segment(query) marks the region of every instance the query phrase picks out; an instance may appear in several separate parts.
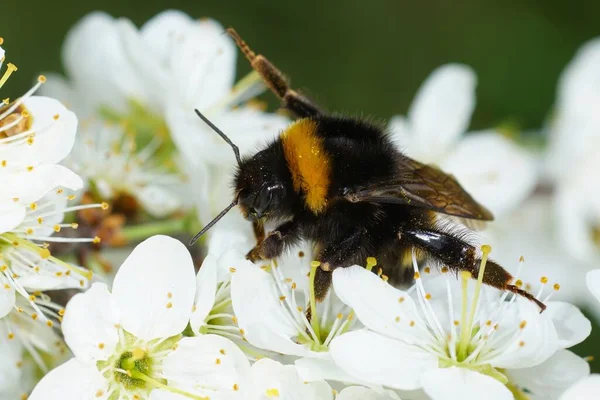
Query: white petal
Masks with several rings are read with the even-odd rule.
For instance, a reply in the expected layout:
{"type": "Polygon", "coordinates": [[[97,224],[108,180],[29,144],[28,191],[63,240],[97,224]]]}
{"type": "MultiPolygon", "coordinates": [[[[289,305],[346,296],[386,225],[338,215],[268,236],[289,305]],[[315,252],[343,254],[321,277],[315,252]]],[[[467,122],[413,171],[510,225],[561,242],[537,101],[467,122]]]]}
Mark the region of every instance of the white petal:
{"type": "Polygon", "coordinates": [[[121,315],[121,324],[124,329],[141,339],[148,340],[173,336],[182,332],[185,328],[191,315],[195,292],[195,280],[193,262],[187,248],[179,241],[166,236],[158,235],[146,240],[137,246],[120,268],[115,277],[112,291],[115,304],[121,315]]]}
{"type": "Polygon", "coordinates": [[[61,165],[51,165],[48,164],[36,166],[30,171],[25,170],[14,172],[8,171],[5,173],[0,172],[0,181],[3,182],[3,189],[0,195],[0,202],[5,202],[12,201],[13,198],[18,198],[20,202],[26,204],[37,201],[48,192],[58,187],[64,187],[73,190],[80,190],[83,186],[83,182],[80,177],[69,169],[61,165]]]}
{"type": "Polygon", "coordinates": [[[168,57],[174,41],[179,39],[183,35],[185,35],[187,30],[192,28],[194,20],[186,14],[177,10],[168,10],[158,14],[147,21],[140,29],[140,34],[157,62],[164,63],[168,61],[168,57]]]}
{"type": "Polygon", "coordinates": [[[562,394],[559,400],[593,400],[597,399],[598,394],[600,391],[600,374],[593,374],[588,377],[579,381],[562,394]]]}
{"type": "Polygon", "coordinates": [[[420,88],[411,105],[408,116],[414,136],[413,141],[413,147],[407,149],[409,155],[416,154],[425,154],[428,158],[419,160],[425,162],[434,160],[440,155],[445,153],[457,138],[467,130],[475,104],[475,95],[476,77],[474,72],[469,66],[458,64],[446,64],[434,70],[420,88]]]}
{"type": "Polygon", "coordinates": [[[554,326],[557,332],[559,341],[558,346],[562,348],[568,348],[580,343],[590,335],[591,331],[591,323],[581,312],[576,306],[565,302],[553,301],[546,303],[548,316],[553,320],[554,326]]]}
{"type": "Polygon", "coordinates": [[[484,131],[471,134],[462,139],[441,165],[443,170],[454,175],[465,189],[479,202],[488,208],[497,216],[513,209],[531,194],[536,184],[537,176],[535,161],[532,155],[506,138],[493,131],[484,131]]]}
{"type": "Polygon", "coordinates": [[[4,275],[0,275],[0,319],[7,315],[13,308],[15,304],[15,290],[13,286],[9,284],[9,282],[4,275]]]}
{"type": "Polygon", "coordinates": [[[124,109],[127,105],[125,96],[127,91],[121,88],[119,84],[129,81],[132,85],[136,80],[135,75],[131,73],[131,68],[128,64],[118,31],[115,19],[103,12],[92,12],[80,20],[68,33],[63,48],[63,63],[68,76],[72,79],[73,83],[82,93],[93,93],[93,97],[89,96],[81,98],[86,102],[85,109],[96,111],[102,106],[108,106],[114,109],[124,109]]]}
{"type": "Polygon", "coordinates": [[[400,400],[400,397],[395,393],[391,391],[377,392],[371,389],[364,387],[356,386],[352,386],[344,389],[340,392],[336,398],[336,400],[386,400],[391,399],[396,400],[400,400]]]}
{"type": "Polygon", "coordinates": [[[285,400],[321,399],[325,400],[333,398],[331,387],[324,382],[317,382],[305,383],[300,377],[296,369],[293,365],[283,365],[280,363],[267,358],[257,361],[252,367],[250,373],[250,381],[253,383],[244,391],[243,395],[244,399],[253,400],[261,400],[268,397],[269,392],[277,394],[276,399],[285,400]]]}
{"type": "Polygon", "coordinates": [[[498,328],[495,332],[496,337],[504,338],[495,344],[496,348],[503,348],[502,352],[487,359],[486,362],[497,368],[522,368],[535,366],[551,357],[557,351],[559,341],[557,333],[550,315],[540,314],[539,309],[535,304],[523,298],[518,298],[513,306],[504,313],[502,318],[498,323],[498,328]],[[524,327],[520,328],[521,321],[525,321],[524,327]]]}
{"type": "Polygon", "coordinates": [[[600,302],[600,269],[596,269],[587,273],[586,278],[586,283],[589,290],[594,297],[600,302]]]}
{"type": "Polygon", "coordinates": [[[176,193],[156,185],[147,185],[135,194],[144,210],[145,210],[155,218],[163,218],[177,210],[181,206],[181,202],[176,193]]]}
{"type": "MultiPolygon", "coordinates": [[[[563,72],[559,80],[558,89],[557,107],[562,114],[572,115],[579,119],[593,119],[596,123],[600,122],[593,104],[597,103],[600,99],[600,84],[598,79],[599,75],[598,69],[600,66],[600,39],[596,38],[587,42],[580,48],[575,56],[563,72]]],[[[571,134],[569,136],[576,141],[578,138],[571,134]]]]}
{"type": "Polygon", "coordinates": [[[22,342],[19,340],[6,340],[8,333],[7,327],[3,324],[0,328],[0,337],[3,337],[0,341],[0,395],[18,389],[19,380],[21,380],[23,375],[23,369],[16,367],[17,363],[22,362],[24,356],[22,342]]]}
{"type": "Polygon", "coordinates": [[[215,256],[208,254],[204,260],[200,269],[196,277],[196,295],[194,303],[194,310],[190,318],[190,325],[194,333],[198,333],[201,326],[203,326],[206,318],[209,314],[214,304],[217,286],[217,261],[215,256]]]}
{"type": "Polygon", "coordinates": [[[573,353],[567,350],[560,350],[545,362],[535,367],[511,370],[506,371],[511,383],[526,389],[540,399],[555,399],[570,386],[589,375],[590,371],[589,363],[573,353]]]}
{"type": "Polygon", "coordinates": [[[246,339],[253,345],[262,349],[270,350],[289,355],[306,356],[310,354],[319,355],[306,349],[303,345],[296,343],[293,339],[298,335],[298,331],[293,322],[293,317],[280,301],[280,293],[271,275],[247,261],[247,264],[240,266],[232,276],[231,293],[233,307],[240,328],[244,330],[246,339]]]}
{"type": "Polygon", "coordinates": [[[353,266],[346,268],[337,268],[333,274],[333,285],[336,293],[340,300],[352,308],[361,322],[368,328],[379,333],[411,343],[421,342],[423,337],[423,329],[427,329],[420,317],[418,308],[409,294],[393,287],[374,274],[359,266],[353,266]]]}
{"type": "Polygon", "coordinates": [[[235,383],[242,390],[242,381],[249,372],[250,366],[246,356],[231,340],[215,335],[203,335],[195,337],[184,338],[179,341],[177,349],[168,355],[163,362],[163,373],[170,385],[183,387],[202,386],[210,387],[221,392],[233,392],[235,383]]]}
{"type": "Polygon", "coordinates": [[[484,397],[487,400],[513,400],[513,395],[504,385],[495,379],[485,375],[463,368],[452,367],[443,369],[434,369],[427,372],[423,377],[422,381],[425,392],[434,400],[479,400],[484,397]]]}
{"type": "Polygon", "coordinates": [[[42,378],[28,398],[30,400],[71,400],[94,399],[104,400],[108,398],[107,387],[107,382],[94,365],[90,365],[73,358],[50,372],[42,378]]]}
{"type": "Polygon", "coordinates": [[[411,147],[412,143],[415,139],[410,129],[411,129],[409,122],[404,117],[400,116],[395,116],[390,119],[388,126],[388,130],[391,134],[390,136],[392,140],[397,146],[401,151],[406,151],[406,149],[411,147]]]}
{"type": "Polygon", "coordinates": [[[0,203],[0,234],[11,230],[19,225],[24,219],[26,214],[25,207],[21,204],[11,201],[12,202],[0,203]]]}
{"type": "Polygon", "coordinates": [[[181,104],[184,108],[205,110],[226,96],[234,83],[237,51],[230,37],[224,34],[225,29],[213,20],[203,20],[195,23],[186,33],[172,40],[172,49],[169,62],[171,66],[173,79],[170,88],[169,100],[181,104]]]}
{"type": "Polygon", "coordinates": [[[427,371],[437,368],[438,360],[437,356],[424,350],[417,346],[407,345],[401,341],[392,339],[366,330],[360,330],[344,334],[334,339],[330,346],[330,354],[335,363],[349,375],[366,382],[387,386],[394,389],[409,390],[416,389],[421,386],[421,376],[427,371]]]}
{"type": "Polygon", "coordinates": [[[68,302],[63,319],[62,326],[65,341],[78,359],[89,364],[93,364],[99,360],[105,360],[109,358],[120,340],[116,326],[119,320],[118,311],[114,308],[112,299],[105,284],[95,282],[87,292],[77,294],[68,302]]]}
{"type": "Polygon", "coordinates": [[[334,381],[338,382],[362,384],[368,384],[368,382],[364,382],[354,377],[349,375],[330,359],[321,359],[305,357],[297,360],[294,363],[297,368],[299,374],[304,381],[309,381],[309,382],[321,380],[334,381]]]}

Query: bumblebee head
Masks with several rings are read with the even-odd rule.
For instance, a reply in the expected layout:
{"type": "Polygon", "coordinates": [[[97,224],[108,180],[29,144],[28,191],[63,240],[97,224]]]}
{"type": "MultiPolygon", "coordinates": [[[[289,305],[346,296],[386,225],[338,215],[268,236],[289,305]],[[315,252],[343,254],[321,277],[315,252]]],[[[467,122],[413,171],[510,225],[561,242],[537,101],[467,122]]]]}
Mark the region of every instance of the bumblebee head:
{"type": "Polygon", "coordinates": [[[287,189],[291,184],[291,179],[280,143],[276,142],[249,158],[242,160],[237,146],[220,130],[202,114],[196,109],[196,114],[231,146],[236,158],[238,166],[233,184],[235,193],[233,201],[199,232],[194,237],[190,242],[191,246],[207,231],[235,206],[239,205],[245,219],[267,221],[287,218],[292,215],[293,196],[287,196],[294,192],[287,189]]]}
{"type": "Polygon", "coordinates": [[[285,159],[281,160],[273,146],[269,146],[264,150],[256,154],[251,158],[242,161],[239,166],[233,182],[235,195],[238,200],[238,205],[244,217],[249,220],[263,220],[268,221],[287,217],[290,211],[286,199],[288,193],[285,172],[285,159]]]}

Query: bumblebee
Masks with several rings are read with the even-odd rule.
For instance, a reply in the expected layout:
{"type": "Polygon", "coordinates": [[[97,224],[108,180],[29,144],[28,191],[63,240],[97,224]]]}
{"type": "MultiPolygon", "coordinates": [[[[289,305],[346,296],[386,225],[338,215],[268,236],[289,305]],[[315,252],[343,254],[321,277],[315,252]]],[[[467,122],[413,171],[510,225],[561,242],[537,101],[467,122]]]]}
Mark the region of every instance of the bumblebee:
{"type": "MultiPolygon", "coordinates": [[[[241,158],[237,147],[215,126],[196,109],[197,114],[233,148],[238,164],[234,179],[234,201],[192,239],[191,245],[232,208],[237,205],[245,217],[253,222],[258,243],[246,256],[252,261],[276,258],[303,239],[314,242],[320,264],[315,277],[315,296],[323,300],[331,285],[333,272],[336,268],[365,264],[368,257],[375,257],[386,273],[400,281],[413,277],[405,273],[415,250],[419,256],[456,272],[467,271],[477,278],[481,259],[476,247],[467,240],[468,232],[454,224],[440,222],[440,214],[463,219],[489,221],[493,219],[491,212],[476,202],[454,177],[433,166],[425,165],[402,154],[391,141],[382,127],[361,119],[327,114],[309,99],[290,88],[283,74],[263,55],[255,54],[232,28],[227,31],[270,90],[282,100],[283,107],[298,117],[277,138],[251,157],[241,158]],[[266,221],[280,224],[265,237],[263,226],[266,221]]],[[[488,260],[482,282],[501,290],[513,292],[535,302],[544,310],[544,305],[529,293],[512,284],[513,277],[500,265],[488,260]]]]}

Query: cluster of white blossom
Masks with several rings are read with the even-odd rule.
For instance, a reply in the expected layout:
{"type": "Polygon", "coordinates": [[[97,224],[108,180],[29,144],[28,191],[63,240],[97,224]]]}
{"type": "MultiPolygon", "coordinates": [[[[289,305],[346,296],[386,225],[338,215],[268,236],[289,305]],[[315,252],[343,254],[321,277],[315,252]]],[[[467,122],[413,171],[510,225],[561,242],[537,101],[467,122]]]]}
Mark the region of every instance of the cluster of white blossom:
{"type": "MultiPolygon", "coordinates": [[[[439,67],[424,82],[405,117],[393,116],[388,127],[392,140],[409,156],[453,174],[476,200],[494,212],[497,220],[479,234],[481,241],[492,244],[495,259],[507,267],[518,282],[548,306],[544,312],[527,300],[481,284],[490,247],[485,245],[478,278],[421,265],[413,253],[414,285],[407,289],[395,288],[377,270],[377,260],[333,271],[333,286],[322,302],[315,300],[314,277],[319,264],[310,243],[303,243],[278,259],[253,264],[244,257],[255,240],[250,224],[232,212],[209,232],[201,265],[182,242],[165,234],[187,235],[230,201],[229,182],[235,161],[228,146],[192,112],[197,107],[232,138],[244,155],[279,133],[290,121],[284,116],[265,112],[252,99],[265,88],[255,72],[235,83],[236,46],[215,20],[194,20],[178,11],[165,11],[138,28],[130,21],[95,12],[85,17],[69,32],[62,52],[67,78],[52,74],[39,77],[35,86],[21,97],[0,106],[0,399],[60,400],[220,400],[305,399],[309,400],[460,399],[593,399],[600,388],[600,377],[590,373],[589,361],[568,350],[590,336],[591,323],[574,304],[587,306],[600,317],[600,188],[594,177],[600,165],[594,151],[600,144],[600,118],[594,107],[600,100],[600,40],[591,41],[582,48],[560,78],[555,112],[544,129],[550,139],[546,149],[525,147],[501,129],[467,132],[476,101],[476,74],[467,65],[449,64],[439,67]],[[105,259],[55,255],[51,243],[97,245],[101,238],[110,246],[142,241],[126,255],[114,258],[116,274],[93,279],[90,271],[105,259]],[[83,216],[89,229],[84,236],[60,233],[79,225],[65,213],[105,210],[109,216],[83,216]],[[54,303],[44,290],[78,289],[65,306],[54,303]],[[38,89],[49,97],[34,96],[38,89]]],[[[0,89],[17,67],[4,61],[4,50],[0,49],[0,89]]]]}

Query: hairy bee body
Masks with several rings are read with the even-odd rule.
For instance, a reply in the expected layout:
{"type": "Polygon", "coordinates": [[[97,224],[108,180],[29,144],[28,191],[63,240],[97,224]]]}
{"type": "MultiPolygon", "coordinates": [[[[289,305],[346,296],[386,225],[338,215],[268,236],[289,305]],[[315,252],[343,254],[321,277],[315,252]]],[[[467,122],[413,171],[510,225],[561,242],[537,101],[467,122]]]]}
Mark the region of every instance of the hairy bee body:
{"type": "MultiPolygon", "coordinates": [[[[455,178],[433,166],[425,165],[402,154],[381,127],[360,119],[329,115],[305,97],[290,88],[280,71],[262,55],[255,54],[231,28],[229,33],[268,87],[282,100],[285,108],[300,117],[281,132],[278,138],[253,155],[242,159],[236,146],[198,111],[198,115],[231,145],[238,160],[238,166],[233,183],[235,200],[196,236],[195,240],[236,204],[244,216],[253,222],[258,243],[247,255],[251,260],[276,258],[303,239],[315,243],[316,258],[320,263],[315,279],[315,291],[318,299],[322,299],[330,288],[333,269],[357,264],[365,266],[368,257],[375,257],[383,271],[398,283],[413,275],[407,267],[415,260],[427,259],[456,272],[467,271],[476,278],[481,264],[479,251],[467,238],[467,233],[447,218],[445,223],[440,222],[441,216],[477,220],[493,220],[492,214],[470,196],[455,178]],[[280,224],[265,237],[263,226],[267,222],[280,224]]],[[[535,297],[512,283],[512,276],[498,264],[488,259],[482,279],[485,284],[521,295],[544,307],[535,297]]]]}

